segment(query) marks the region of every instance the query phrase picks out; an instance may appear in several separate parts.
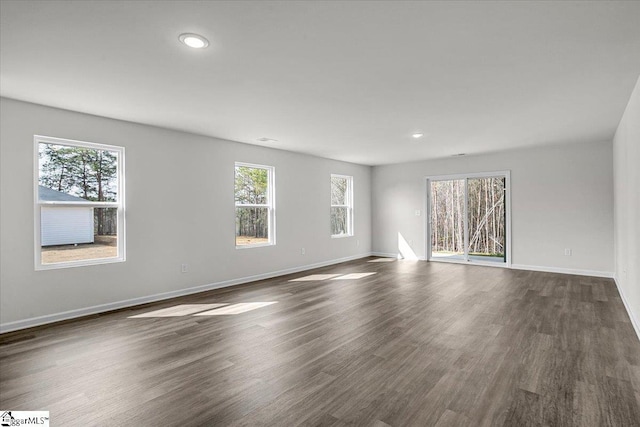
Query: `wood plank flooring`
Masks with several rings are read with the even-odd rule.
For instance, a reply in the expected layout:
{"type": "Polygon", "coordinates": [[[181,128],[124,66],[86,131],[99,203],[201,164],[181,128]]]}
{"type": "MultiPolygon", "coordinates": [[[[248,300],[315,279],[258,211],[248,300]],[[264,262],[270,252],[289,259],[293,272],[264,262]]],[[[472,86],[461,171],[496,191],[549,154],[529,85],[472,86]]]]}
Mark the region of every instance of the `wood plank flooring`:
{"type": "Polygon", "coordinates": [[[640,426],[640,345],[612,280],[608,279],[449,264],[405,261],[371,262],[373,257],[325,268],[170,300],[60,324],[0,336],[0,408],[7,410],[49,410],[53,426],[115,425],[140,426],[346,426],[640,426]],[[272,302],[268,305],[234,305],[254,302],[272,302]],[[342,276],[353,273],[376,273],[368,276],[342,276]],[[291,281],[314,274],[315,280],[291,281]]]}

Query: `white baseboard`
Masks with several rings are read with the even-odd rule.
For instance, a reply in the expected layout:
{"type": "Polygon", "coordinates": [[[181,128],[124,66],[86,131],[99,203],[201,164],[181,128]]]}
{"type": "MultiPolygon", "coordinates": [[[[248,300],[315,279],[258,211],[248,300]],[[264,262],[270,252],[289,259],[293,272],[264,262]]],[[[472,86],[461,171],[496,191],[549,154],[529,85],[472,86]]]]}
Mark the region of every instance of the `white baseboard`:
{"type": "Polygon", "coordinates": [[[327,266],[371,256],[371,252],[352,256],[286,269],[234,279],[163,293],[104,304],[47,315],[11,322],[0,324],[0,334],[71,319],[139,305],[202,292],[271,278],[327,266]]]}
{"type": "MultiPolygon", "coordinates": [[[[405,260],[405,259],[401,254],[395,253],[373,252],[372,251],[371,256],[374,256],[386,258],[391,258],[401,260],[405,260]]],[[[423,257],[415,257],[417,258],[412,258],[406,260],[417,261],[423,261],[426,259],[423,257]]]]}
{"type": "Polygon", "coordinates": [[[614,272],[607,272],[590,270],[572,269],[553,267],[537,266],[517,264],[512,264],[511,269],[546,272],[566,274],[597,277],[614,278],[614,272]]]}
{"type": "Polygon", "coordinates": [[[388,258],[392,258],[396,259],[399,257],[397,253],[391,253],[375,252],[371,252],[371,256],[383,257],[388,258]]]}
{"type": "Polygon", "coordinates": [[[633,327],[640,341],[640,323],[636,317],[635,317],[622,288],[618,283],[618,278],[614,274],[614,281],[618,290],[633,327]]]}

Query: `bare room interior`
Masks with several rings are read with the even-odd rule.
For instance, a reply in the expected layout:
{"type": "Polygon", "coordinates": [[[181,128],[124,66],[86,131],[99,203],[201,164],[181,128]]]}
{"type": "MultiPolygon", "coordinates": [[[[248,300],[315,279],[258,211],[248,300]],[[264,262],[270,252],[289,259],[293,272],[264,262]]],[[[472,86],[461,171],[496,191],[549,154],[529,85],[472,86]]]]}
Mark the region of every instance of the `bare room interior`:
{"type": "Polygon", "coordinates": [[[0,414],[2,425],[20,425],[36,420],[42,425],[335,426],[640,426],[640,1],[140,1],[0,0],[0,414]]]}

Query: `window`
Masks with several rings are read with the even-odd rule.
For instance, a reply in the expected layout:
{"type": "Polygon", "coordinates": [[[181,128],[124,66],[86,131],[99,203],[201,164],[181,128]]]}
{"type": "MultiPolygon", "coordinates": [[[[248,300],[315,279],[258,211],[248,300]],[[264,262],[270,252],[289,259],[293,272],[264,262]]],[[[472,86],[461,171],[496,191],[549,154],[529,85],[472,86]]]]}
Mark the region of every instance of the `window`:
{"type": "Polygon", "coordinates": [[[241,248],[271,245],[275,244],[274,174],[274,167],[239,163],[235,163],[235,198],[236,220],[235,231],[237,248],[241,248]]]}
{"type": "Polygon", "coordinates": [[[35,266],[37,270],[125,261],[124,235],[124,148],[120,147],[40,136],[35,136],[35,186],[34,190],[35,206],[35,266]]]}
{"type": "Polygon", "coordinates": [[[349,176],[337,175],[331,174],[331,210],[330,214],[331,224],[331,233],[332,237],[344,237],[353,235],[353,177],[349,176]]]}

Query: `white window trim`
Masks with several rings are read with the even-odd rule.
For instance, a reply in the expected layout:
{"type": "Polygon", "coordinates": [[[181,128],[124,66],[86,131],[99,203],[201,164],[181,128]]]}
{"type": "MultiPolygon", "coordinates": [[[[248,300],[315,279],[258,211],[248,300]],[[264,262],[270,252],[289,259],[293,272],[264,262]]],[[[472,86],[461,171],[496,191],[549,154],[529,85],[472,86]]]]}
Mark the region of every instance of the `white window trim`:
{"type": "Polygon", "coordinates": [[[126,261],[125,192],[125,151],[124,147],[74,140],[38,135],[34,135],[34,256],[35,270],[37,271],[115,263],[126,261]],[[118,156],[118,202],[40,202],[39,197],[39,143],[87,148],[117,152],[118,156]],[[118,208],[117,216],[118,220],[117,227],[118,232],[117,239],[117,247],[118,253],[117,257],[84,260],[47,264],[42,264],[41,253],[41,208],[48,206],[88,206],[96,208],[118,208]]]}
{"type": "MultiPolygon", "coordinates": [[[[275,246],[276,244],[276,228],[275,189],[275,167],[271,166],[250,163],[242,162],[235,162],[234,169],[234,187],[235,185],[235,167],[244,167],[266,169],[268,173],[267,204],[239,204],[235,202],[235,189],[234,192],[234,223],[235,221],[235,209],[238,207],[264,207],[268,208],[268,242],[246,245],[235,245],[235,249],[249,249],[262,247],[275,246]]],[[[234,242],[236,236],[234,231],[234,242]]]]}
{"type": "MultiPolygon", "coordinates": [[[[490,262],[473,261],[472,265],[477,265],[504,268],[511,268],[512,264],[511,255],[511,177],[510,170],[499,171],[429,176],[425,176],[425,195],[424,208],[426,225],[424,228],[424,239],[426,260],[436,262],[445,262],[463,264],[470,264],[470,261],[437,259],[433,258],[431,244],[431,187],[430,182],[434,181],[453,180],[465,180],[465,192],[464,205],[465,217],[468,207],[468,194],[466,190],[466,183],[468,179],[478,178],[505,177],[505,210],[506,222],[505,224],[506,262],[501,264],[490,262]]],[[[465,220],[464,234],[465,232],[465,242],[468,241],[468,224],[465,220]]]]}
{"type": "MultiPolygon", "coordinates": [[[[347,233],[343,234],[331,234],[331,239],[336,239],[350,237],[354,237],[354,213],[353,176],[337,174],[331,174],[331,178],[342,178],[347,180],[347,189],[346,200],[347,204],[339,205],[335,205],[331,203],[331,198],[330,199],[330,207],[342,207],[347,208],[347,233]]],[[[329,196],[331,197],[331,191],[329,196]]]]}

